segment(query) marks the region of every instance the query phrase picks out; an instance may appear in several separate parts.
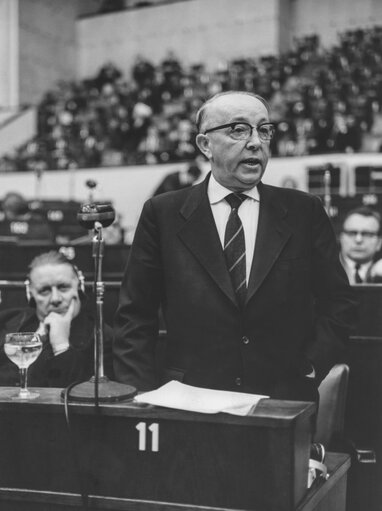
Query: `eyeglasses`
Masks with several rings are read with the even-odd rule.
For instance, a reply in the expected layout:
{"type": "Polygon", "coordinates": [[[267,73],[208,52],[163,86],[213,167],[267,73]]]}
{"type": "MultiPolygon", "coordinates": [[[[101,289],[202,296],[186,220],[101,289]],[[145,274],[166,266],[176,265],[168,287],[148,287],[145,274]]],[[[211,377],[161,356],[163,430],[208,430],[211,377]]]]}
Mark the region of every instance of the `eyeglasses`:
{"type": "Polygon", "coordinates": [[[208,129],[203,133],[205,134],[214,131],[226,128],[230,128],[228,135],[235,140],[248,140],[252,135],[255,128],[261,141],[267,141],[271,140],[274,134],[275,130],[274,124],[270,123],[263,123],[257,126],[253,126],[245,122],[234,122],[232,123],[225,124],[208,129]]]}
{"type": "Polygon", "coordinates": [[[367,239],[371,239],[379,236],[379,232],[367,231],[345,230],[341,231],[348,236],[352,238],[356,238],[359,235],[364,238],[367,239]]]}

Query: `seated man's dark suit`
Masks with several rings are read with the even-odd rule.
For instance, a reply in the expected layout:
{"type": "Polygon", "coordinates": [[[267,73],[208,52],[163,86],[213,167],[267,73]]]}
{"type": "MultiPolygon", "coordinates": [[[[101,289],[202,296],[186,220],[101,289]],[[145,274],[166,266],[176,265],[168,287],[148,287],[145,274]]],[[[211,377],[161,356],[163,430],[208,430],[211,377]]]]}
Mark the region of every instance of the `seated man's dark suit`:
{"type": "MultiPolygon", "coordinates": [[[[48,339],[43,339],[43,349],[37,360],[28,368],[28,386],[53,387],[65,387],[74,382],[87,381],[94,373],[94,320],[87,310],[82,307],[79,315],[73,319],[71,325],[69,349],[60,354],[54,356],[48,339]]],[[[0,385],[5,386],[19,385],[18,367],[9,360],[4,351],[5,334],[12,332],[36,331],[40,323],[33,307],[20,309],[10,309],[0,312],[0,385]]],[[[105,324],[104,335],[104,361],[105,373],[109,376],[113,376],[111,355],[112,329],[105,324]]]]}
{"type": "Polygon", "coordinates": [[[208,176],[205,182],[187,189],[158,196],[146,202],[136,232],[121,289],[120,304],[115,323],[114,366],[117,380],[136,386],[140,390],[148,390],[174,378],[194,386],[268,394],[272,397],[291,399],[316,399],[318,385],[335,363],[341,359],[354,314],[353,295],[340,261],[334,232],[319,199],[303,192],[259,184],[260,208],[255,250],[244,310],[239,309],[232,287],[207,194],[208,176]],[[158,308],[161,304],[167,331],[167,342],[164,355],[164,366],[159,379],[155,375],[155,358],[158,333],[158,308]],[[314,367],[316,375],[314,379],[305,377],[314,367]]]}

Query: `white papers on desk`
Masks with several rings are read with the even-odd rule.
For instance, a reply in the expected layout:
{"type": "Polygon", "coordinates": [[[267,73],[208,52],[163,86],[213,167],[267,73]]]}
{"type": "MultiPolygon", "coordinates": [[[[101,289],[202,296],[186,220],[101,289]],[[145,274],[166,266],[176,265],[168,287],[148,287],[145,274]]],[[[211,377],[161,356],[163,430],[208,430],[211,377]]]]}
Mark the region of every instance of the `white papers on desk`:
{"type": "Polygon", "coordinates": [[[248,414],[249,412],[261,399],[269,397],[262,395],[216,390],[201,388],[192,386],[173,380],[154,391],[146,392],[135,397],[135,401],[165,407],[210,414],[222,412],[243,416],[248,414]]]}

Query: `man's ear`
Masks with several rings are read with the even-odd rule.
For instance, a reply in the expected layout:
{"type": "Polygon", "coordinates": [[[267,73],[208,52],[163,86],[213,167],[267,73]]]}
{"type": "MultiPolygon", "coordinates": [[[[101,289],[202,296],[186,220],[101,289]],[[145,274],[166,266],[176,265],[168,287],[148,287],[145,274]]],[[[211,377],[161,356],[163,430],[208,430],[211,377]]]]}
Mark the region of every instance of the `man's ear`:
{"type": "Polygon", "coordinates": [[[208,137],[206,135],[199,133],[196,137],[196,143],[199,149],[205,157],[209,160],[210,160],[212,156],[210,148],[210,141],[208,137]]]}

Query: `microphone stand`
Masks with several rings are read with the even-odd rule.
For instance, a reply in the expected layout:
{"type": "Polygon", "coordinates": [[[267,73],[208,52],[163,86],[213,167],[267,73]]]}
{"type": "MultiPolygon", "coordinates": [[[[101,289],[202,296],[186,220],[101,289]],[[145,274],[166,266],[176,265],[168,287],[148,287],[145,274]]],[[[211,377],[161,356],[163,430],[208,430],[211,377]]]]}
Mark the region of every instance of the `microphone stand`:
{"type": "Polygon", "coordinates": [[[35,196],[37,201],[41,202],[41,191],[42,179],[43,171],[42,169],[35,166],[34,171],[36,179],[35,184],[35,196]]]}
{"type": "Polygon", "coordinates": [[[116,402],[132,398],[137,393],[136,389],[132,386],[112,381],[104,374],[103,344],[103,309],[104,283],[102,280],[102,261],[104,254],[104,240],[102,236],[102,222],[95,220],[94,225],[95,234],[92,244],[92,254],[95,261],[94,286],[93,288],[95,297],[96,311],[96,320],[94,330],[95,339],[94,346],[94,375],[89,381],[80,383],[71,388],[70,399],[74,401],[87,402],[94,402],[97,407],[99,402],[116,402]]]}

